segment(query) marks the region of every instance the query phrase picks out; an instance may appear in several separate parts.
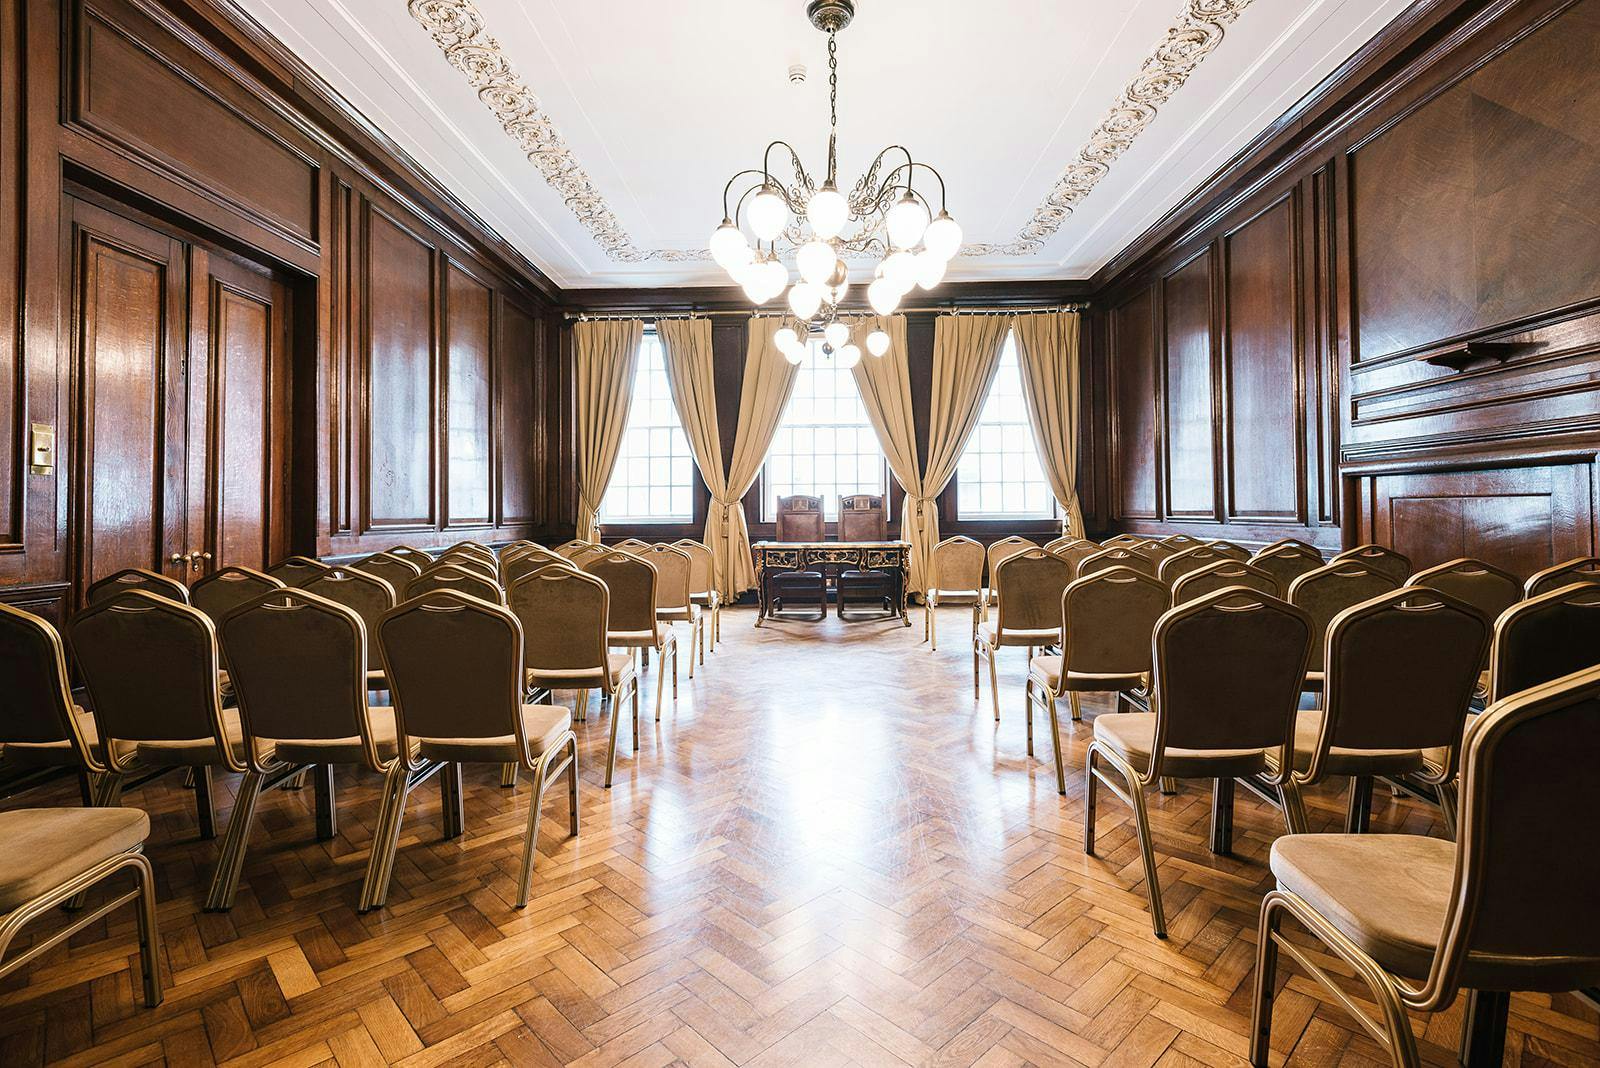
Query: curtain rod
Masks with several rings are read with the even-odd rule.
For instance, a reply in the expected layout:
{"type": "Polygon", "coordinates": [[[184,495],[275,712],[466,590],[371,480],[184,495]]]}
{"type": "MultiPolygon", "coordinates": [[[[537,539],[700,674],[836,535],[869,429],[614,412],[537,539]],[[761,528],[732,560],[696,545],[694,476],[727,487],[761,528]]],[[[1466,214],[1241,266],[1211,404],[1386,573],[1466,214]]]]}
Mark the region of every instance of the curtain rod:
{"type": "MultiPolygon", "coordinates": [[[[591,313],[567,311],[562,314],[565,321],[679,320],[706,317],[779,318],[790,315],[786,310],[733,310],[713,309],[700,311],[591,313]]],[[[1022,315],[1082,311],[1090,307],[1089,302],[1080,301],[1034,306],[975,306],[933,305],[898,308],[893,314],[936,312],[953,315],[1022,315]]],[[[869,308],[841,310],[840,318],[875,315],[869,308]]]]}

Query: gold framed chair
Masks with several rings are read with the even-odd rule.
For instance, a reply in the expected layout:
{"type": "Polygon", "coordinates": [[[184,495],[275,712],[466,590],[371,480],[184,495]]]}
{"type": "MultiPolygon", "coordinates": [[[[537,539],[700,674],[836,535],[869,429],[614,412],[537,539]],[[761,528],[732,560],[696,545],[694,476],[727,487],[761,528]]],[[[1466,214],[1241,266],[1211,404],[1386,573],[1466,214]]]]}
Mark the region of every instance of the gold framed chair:
{"type": "Polygon", "coordinates": [[[205,904],[206,911],[228,911],[234,903],[260,795],[315,768],[318,840],[331,840],[338,831],[331,772],[335,765],[355,765],[386,776],[400,757],[393,709],[368,704],[368,637],[361,617],[352,609],[305,589],[270,590],[233,609],[218,626],[220,644],[231,665],[248,770],[238,792],[205,904]]]}
{"type": "Polygon", "coordinates": [[[650,550],[652,543],[638,538],[628,538],[609,547],[614,550],[638,554],[650,550]]]}
{"type": "MultiPolygon", "coordinates": [[[[1036,546],[1008,556],[1002,560],[993,576],[999,595],[995,620],[980,623],[974,643],[974,697],[979,698],[979,661],[988,660],[993,708],[996,722],[1000,719],[997,666],[998,651],[1004,647],[1026,647],[1029,665],[1033,662],[1035,648],[1059,644],[1061,640],[1061,600],[1063,592],[1074,577],[1071,563],[1036,546]]],[[[1031,706],[1025,702],[1025,708],[1031,736],[1031,706]]]]}
{"type": "Polygon", "coordinates": [[[227,565],[219,568],[197,581],[189,590],[190,603],[203,612],[216,624],[233,608],[269,590],[286,588],[284,583],[260,571],[237,565],[227,565]]]}
{"type": "Polygon", "coordinates": [[[553,562],[564,564],[570,563],[567,558],[541,547],[536,546],[530,549],[511,555],[503,555],[500,562],[499,577],[501,584],[508,588],[517,579],[538,569],[546,564],[553,562]]]}
{"type": "Polygon", "coordinates": [[[442,555],[446,555],[465,552],[474,554],[490,562],[497,562],[496,552],[490,547],[480,542],[468,539],[456,543],[447,548],[442,555]]]}
{"type": "Polygon", "coordinates": [[[1393,578],[1397,584],[1402,584],[1411,573],[1412,567],[1410,559],[1404,555],[1392,549],[1371,543],[1345,550],[1334,557],[1332,562],[1342,562],[1354,560],[1365,564],[1374,570],[1393,578]]]}
{"type": "Polygon", "coordinates": [[[1203,540],[1184,533],[1176,533],[1157,539],[1162,544],[1172,547],[1177,552],[1182,552],[1206,544],[1203,540]]]}
{"type": "Polygon", "coordinates": [[[1283,773],[1268,777],[1268,750],[1279,750],[1279,767],[1286,767],[1307,656],[1312,643],[1312,621],[1299,608],[1255,591],[1232,587],[1168,610],[1155,626],[1151,712],[1096,717],[1086,763],[1084,852],[1094,854],[1097,784],[1103,784],[1132,808],[1140,847],[1154,933],[1164,940],[1166,926],[1144,792],[1160,779],[1214,779],[1211,848],[1218,853],[1230,852],[1234,779],[1259,775],[1279,791],[1285,811],[1295,804],[1293,776],[1283,773]]]}
{"type": "Polygon", "coordinates": [[[1335,615],[1326,633],[1324,702],[1321,710],[1302,710],[1297,717],[1293,750],[1295,791],[1286,815],[1292,833],[1308,833],[1309,823],[1299,792],[1337,775],[1351,778],[1345,833],[1361,833],[1367,829],[1374,777],[1415,776],[1440,790],[1453,789],[1455,754],[1477,682],[1477,665],[1487,656],[1493,625],[1475,606],[1429,587],[1400,587],[1347,608],[1335,615]],[[1431,748],[1451,751],[1435,770],[1425,764],[1424,753],[1431,748]]]}
{"type": "Polygon", "coordinates": [[[611,787],[615,764],[617,721],[622,715],[622,697],[631,695],[634,735],[637,739],[639,702],[638,674],[632,654],[611,652],[608,643],[610,593],[605,582],[593,575],[567,568],[549,567],[519,579],[509,591],[510,607],[523,626],[525,668],[529,687],[577,691],[576,714],[579,721],[585,720],[589,688],[599,689],[612,715],[604,786],[611,787]]]}
{"type": "Polygon", "coordinates": [[[1600,784],[1573,758],[1600,751],[1600,667],[1593,667],[1496,702],[1474,723],[1465,740],[1459,842],[1414,835],[1290,835],[1274,841],[1269,862],[1278,886],[1262,900],[1249,1056],[1253,1066],[1268,1066],[1279,953],[1284,953],[1334,996],[1398,1065],[1410,1068],[1422,1064],[1407,1012],[1435,1013],[1448,1008],[1463,989],[1472,991],[1468,1017],[1490,1016],[1482,1031],[1495,1037],[1468,1059],[1472,1063],[1500,1063],[1508,991],[1570,991],[1600,984],[1600,924],[1593,923],[1593,888],[1600,883],[1600,821],[1566,818],[1558,831],[1545,831],[1555,814],[1593,813],[1600,804],[1600,784]],[[1292,916],[1324,953],[1339,958],[1367,986],[1380,1017],[1372,1019],[1298,942],[1282,934],[1283,921],[1292,916]]]}
{"type": "MultiPolygon", "coordinates": [[[[505,607],[451,591],[434,590],[388,611],[378,626],[385,674],[391,681],[400,753],[439,763],[448,838],[463,831],[461,763],[514,764],[531,775],[530,801],[516,907],[524,908],[529,898],[542,805],[548,785],[565,772],[568,780],[569,834],[579,834],[578,753],[569,710],[563,706],[524,704],[523,634],[516,616],[505,607]]],[[[391,879],[411,776],[420,766],[405,758],[395,761],[388,775],[367,878],[372,891],[364,896],[363,910],[384,905],[391,879]]]]}
{"type": "MultiPolygon", "coordinates": [[[[331,569],[329,565],[313,558],[302,556],[291,556],[266,569],[266,574],[289,587],[299,587],[314,578],[331,569]]],[[[390,550],[397,555],[400,549],[390,550]]]]}
{"type": "Polygon", "coordinates": [[[1155,539],[1130,533],[1121,533],[1102,540],[1100,544],[1102,548],[1133,548],[1153,543],[1155,539]]]}
{"type": "Polygon", "coordinates": [[[396,545],[387,550],[390,554],[413,563],[419,570],[424,570],[435,562],[434,557],[426,551],[405,545],[396,545]]]}
{"type": "Polygon", "coordinates": [[[557,547],[552,551],[565,558],[570,559],[580,550],[595,544],[581,539],[573,539],[557,547]]]}
{"type": "MultiPolygon", "coordinates": [[[[1091,541],[1079,539],[1072,543],[1053,550],[1047,549],[1059,558],[1063,559],[1071,565],[1073,577],[1077,578],[1083,562],[1098,553],[1103,551],[1099,545],[1091,541]]],[[[1148,552],[1147,548],[1140,550],[1141,553],[1148,552]]]]}
{"type": "Polygon", "coordinates": [[[1214,539],[1204,543],[1220,556],[1240,562],[1248,562],[1252,554],[1245,548],[1235,543],[1222,539],[1214,539]]]}
{"type": "MultiPolygon", "coordinates": [[[[767,603],[788,615],[787,603],[816,604],[817,620],[826,620],[828,600],[828,576],[819,568],[803,567],[792,570],[770,572],[763,576],[767,603]]],[[[825,535],[825,517],[822,498],[814,495],[795,494],[778,498],[775,522],[775,540],[779,542],[821,542],[825,535]]]]}
{"type": "Polygon", "coordinates": [[[959,535],[943,539],[935,545],[930,556],[931,570],[924,593],[924,640],[930,641],[930,651],[937,650],[937,608],[944,606],[970,606],[972,610],[971,640],[975,645],[985,597],[983,582],[986,553],[982,544],[971,538],[959,535]]]}
{"type": "Polygon", "coordinates": [[[354,610],[362,618],[367,638],[368,688],[374,690],[388,690],[389,684],[381,669],[372,666],[381,662],[377,645],[377,626],[387,611],[394,607],[398,600],[397,592],[387,581],[352,568],[331,568],[300,587],[354,610]]]}
{"type": "Polygon", "coordinates": [[[1138,545],[1123,546],[1134,550],[1154,561],[1158,572],[1160,564],[1169,558],[1184,550],[1185,546],[1168,544],[1161,541],[1147,541],[1138,545]]]}
{"type": "Polygon", "coordinates": [[[448,551],[440,556],[433,566],[448,564],[468,570],[474,571],[486,578],[498,582],[500,573],[498,562],[474,551],[456,549],[448,551]]]}
{"type": "Polygon", "coordinates": [[[86,604],[93,605],[114,598],[124,591],[141,590],[184,604],[190,603],[189,589],[183,583],[164,575],[142,568],[126,568],[118,571],[90,585],[85,594],[86,604]]]}
{"type": "Polygon", "coordinates": [[[986,554],[988,585],[985,603],[986,607],[992,607],[997,604],[999,595],[997,577],[999,565],[1011,557],[1028,550],[1040,548],[1035,542],[1020,536],[1013,535],[999,539],[988,546],[986,554]]]}
{"type": "MultiPolygon", "coordinates": [[[[506,594],[499,583],[483,575],[480,570],[462,567],[454,563],[446,562],[434,565],[422,573],[412,577],[404,588],[403,599],[410,599],[435,589],[453,590],[494,603],[501,604],[506,603],[506,594]]],[[[565,567],[565,561],[560,561],[561,565],[565,567]]]]}
{"type": "Polygon", "coordinates": [[[1153,557],[1137,547],[1119,545],[1092,553],[1078,562],[1076,573],[1077,577],[1083,577],[1111,567],[1126,567],[1153,578],[1158,577],[1159,565],[1153,557]]]}
{"type": "MultiPolygon", "coordinates": [[[[1057,553],[1073,545],[1085,542],[1086,539],[1071,535],[1063,535],[1048,542],[1042,546],[1046,551],[1057,553]]],[[[1094,549],[1098,550],[1100,548],[1097,544],[1094,549]]]]}
{"type": "Polygon", "coordinates": [[[1274,597],[1281,597],[1283,592],[1275,578],[1270,574],[1249,564],[1231,558],[1227,558],[1183,574],[1173,583],[1170,593],[1172,605],[1177,605],[1220,590],[1237,586],[1253,590],[1274,597]]]}
{"type": "Polygon", "coordinates": [[[1260,550],[1248,561],[1255,567],[1272,575],[1282,590],[1286,591],[1295,579],[1301,575],[1321,567],[1326,563],[1320,551],[1314,547],[1294,539],[1283,539],[1260,550]]]}
{"type": "Polygon", "coordinates": [[[1305,541],[1291,537],[1278,539],[1261,547],[1255,555],[1259,555],[1278,548],[1287,546],[1310,550],[1320,556],[1320,551],[1313,545],[1305,541]]]}
{"type": "Polygon", "coordinates": [[[1492,623],[1508,608],[1523,598],[1523,583],[1509,572],[1483,561],[1470,558],[1460,558],[1413,573],[1403,584],[1410,587],[1426,587],[1446,594],[1472,605],[1492,623]]]}
{"type": "Polygon", "coordinates": [[[1352,559],[1342,561],[1336,560],[1297,577],[1288,588],[1286,600],[1307,613],[1313,623],[1313,639],[1305,682],[1305,690],[1321,692],[1324,680],[1324,658],[1327,631],[1335,616],[1347,608],[1399,587],[1401,580],[1373,568],[1361,560],[1352,559]]]}
{"type": "MultiPolygon", "coordinates": [[[[0,602],[0,693],[5,693],[5,714],[0,717],[0,769],[17,772],[46,767],[70,767],[80,771],[85,797],[91,801],[96,795],[90,780],[107,772],[95,717],[72,701],[64,643],[53,625],[39,616],[0,602]]],[[[127,744],[124,755],[131,756],[133,747],[127,744]]]]}
{"type": "Polygon", "coordinates": [[[715,585],[715,560],[713,551],[705,543],[691,539],[681,539],[672,543],[691,557],[691,602],[709,615],[709,622],[702,627],[699,655],[703,664],[706,644],[714,652],[720,637],[720,612],[722,606],[720,592],[715,585]]]}
{"type": "Polygon", "coordinates": [[[1057,702],[1063,695],[1069,699],[1072,721],[1081,721],[1080,694],[1086,692],[1111,692],[1120,695],[1149,685],[1153,628],[1169,604],[1169,590],[1158,580],[1128,568],[1108,568],[1071,582],[1064,590],[1060,601],[1062,654],[1032,657],[1025,689],[1028,713],[1028,754],[1033,754],[1032,720],[1035,704],[1048,713],[1059,794],[1066,794],[1065,765],[1060,741],[1057,702]]]}
{"type": "Polygon", "coordinates": [[[150,831],[149,817],[142,810],[114,808],[43,808],[0,811],[0,840],[6,843],[5,859],[0,862],[0,978],[11,975],[84,929],[99,923],[123,905],[135,904],[144,1005],[153,1009],[164,1000],[158,960],[160,943],[153,872],[142,846],[150,831]],[[27,950],[6,961],[4,955],[22,928],[62,907],[76,907],[88,890],[129,870],[134,874],[135,887],[110,899],[90,912],[74,917],[66,927],[34,941],[27,950]]]}
{"type": "Polygon", "coordinates": [[[589,544],[576,548],[567,560],[574,566],[583,568],[591,561],[607,555],[613,551],[604,545],[594,544],[589,544]]]}
{"type": "Polygon", "coordinates": [[[1524,587],[1524,596],[1530,598],[1559,589],[1576,582],[1600,583],[1600,557],[1589,556],[1572,559],[1541,570],[1530,576],[1524,587]]]}
{"type": "Polygon", "coordinates": [[[692,601],[693,585],[692,580],[693,560],[687,552],[674,545],[663,543],[647,546],[639,555],[654,564],[657,572],[656,593],[656,618],[670,629],[677,622],[687,622],[690,627],[690,658],[687,677],[694,679],[696,645],[704,649],[704,612],[692,601]]]}
{"type": "Polygon", "coordinates": [[[377,552],[362,558],[351,565],[356,569],[383,579],[388,582],[397,593],[406,589],[411,581],[427,569],[411,561],[387,552],[377,552]]]}
{"type": "MultiPolygon", "coordinates": [[[[669,655],[672,663],[672,686],[674,705],[677,701],[678,645],[675,632],[670,624],[663,627],[657,617],[658,596],[657,591],[658,573],[654,564],[644,558],[623,552],[610,552],[589,562],[583,570],[603,581],[609,591],[607,646],[640,651],[653,651],[657,654],[660,672],[656,686],[655,718],[659,723],[669,655]]],[[[636,717],[633,744],[636,752],[639,744],[636,717]]]]}
{"type": "Polygon", "coordinates": [[[1238,560],[1235,556],[1209,543],[1201,543],[1181,549],[1177,553],[1159,562],[1156,576],[1170,588],[1186,574],[1225,560],[1238,560]]]}

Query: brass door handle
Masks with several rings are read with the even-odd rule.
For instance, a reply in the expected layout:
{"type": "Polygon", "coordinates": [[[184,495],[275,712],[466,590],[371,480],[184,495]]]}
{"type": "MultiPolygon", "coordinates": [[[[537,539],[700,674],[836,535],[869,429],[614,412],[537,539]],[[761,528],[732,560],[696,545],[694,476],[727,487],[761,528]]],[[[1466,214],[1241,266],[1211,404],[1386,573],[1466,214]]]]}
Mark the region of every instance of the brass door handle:
{"type": "Polygon", "coordinates": [[[204,562],[210,561],[213,557],[212,553],[208,551],[194,551],[189,554],[190,560],[190,566],[192,571],[199,571],[203,569],[204,562]]]}

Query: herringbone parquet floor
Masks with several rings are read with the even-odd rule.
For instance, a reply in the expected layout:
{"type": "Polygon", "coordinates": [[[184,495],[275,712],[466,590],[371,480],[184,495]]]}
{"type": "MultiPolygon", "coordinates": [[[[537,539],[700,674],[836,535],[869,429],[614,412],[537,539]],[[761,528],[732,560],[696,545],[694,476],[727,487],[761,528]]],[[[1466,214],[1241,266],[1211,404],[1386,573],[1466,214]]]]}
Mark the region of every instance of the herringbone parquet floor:
{"type": "MultiPolygon", "coordinates": [[[[315,841],[311,789],[265,796],[237,905],[229,915],[199,911],[218,844],[197,840],[189,798],[171,776],[127,795],[155,817],[149,850],[158,872],[167,1000],[157,1011],[137,1007],[132,915],[124,911],[0,986],[0,1064],[475,1065],[1178,1065],[1238,1063],[1245,1050],[1258,899],[1270,883],[1264,856],[1282,826],[1274,810],[1240,790],[1234,857],[1208,852],[1209,792],[1194,784],[1152,803],[1172,937],[1152,938],[1128,812],[1112,797],[1102,801],[1099,857],[1082,855],[1082,764],[1089,723],[1067,731],[1071,792],[1059,799],[1048,762],[1024,755],[1021,650],[1005,651],[1002,724],[973,696],[963,617],[950,611],[938,655],[897,624],[785,623],[754,632],[751,611],[728,611],[722,646],[619,764],[615,788],[601,789],[607,718],[582,724],[582,837],[566,838],[564,789],[548,800],[531,905],[512,909],[528,787],[501,789],[496,768],[468,769],[466,834],[443,841],[437,789],[424,785],[409,808],[388,909],[361,917],[355,909],[378,796],[373,775],[339,772],[339,835],[315,841]]],[[[1328,995],[1286,964],[1287,988],[1278,999],[1275,1050],[1294,1065],[1370,1065],[1384,1058],[1328,995]]],[[[1596,1016],[1570,996],[1516,996],[1507,1058],[1519,1064],[1600,1062],[1596,1016]]],[[[1374,828],[1438,833],[1431,809],[1378,792],[1374,828]]],[[[1452,1063],[1460,1009],[1415,1024],[1430,1062],[1452,1063]]],[[[76,804],[73,786],[12,800],[7,805],[76,804]]],[[[1338,822],[1341,798],[1314,797],[1313,819],[1338,822]]],[[[221,818],[228,814],[231,780],[217,788],[221,818]]],[[[645,709],[652,706],[655,669],[646,675],[645,709]]]]}

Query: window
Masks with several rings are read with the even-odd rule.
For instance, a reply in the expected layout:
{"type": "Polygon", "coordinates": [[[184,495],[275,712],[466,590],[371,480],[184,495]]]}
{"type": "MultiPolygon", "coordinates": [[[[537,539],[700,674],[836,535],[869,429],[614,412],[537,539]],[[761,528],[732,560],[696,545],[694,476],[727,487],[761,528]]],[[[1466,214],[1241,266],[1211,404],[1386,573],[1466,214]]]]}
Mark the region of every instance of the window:
{"type": "Polygon", "coordinates": [[[811,354],[798,370],[795,386],[763,468],[763,519],[775,520],[777,498],[794,494],[821,496],[828,521],[837,521],[839,496],[860,493],[886,493],[887,465],[850,370],[822,354],[820,338],[810,340],[811,354]]]}
{"type": "Polygon", "coordinates": [[[1049,519],[1058,515],[1055,501],[1039,461],[1023,397],[1020,371],[1012,336],[1008,335],[994,380],[957,469],[957,511],[959,518],[976,520],[1049,519]]]}
{"type": "Polygon", "coordinates": [[[603,524],[690,522],[694,517],[694,460],[670,394],[663,351],[654,332],[645,332],[638,358],[628,419],[616,464],[601,505],[599,520],[603,524]]]}

